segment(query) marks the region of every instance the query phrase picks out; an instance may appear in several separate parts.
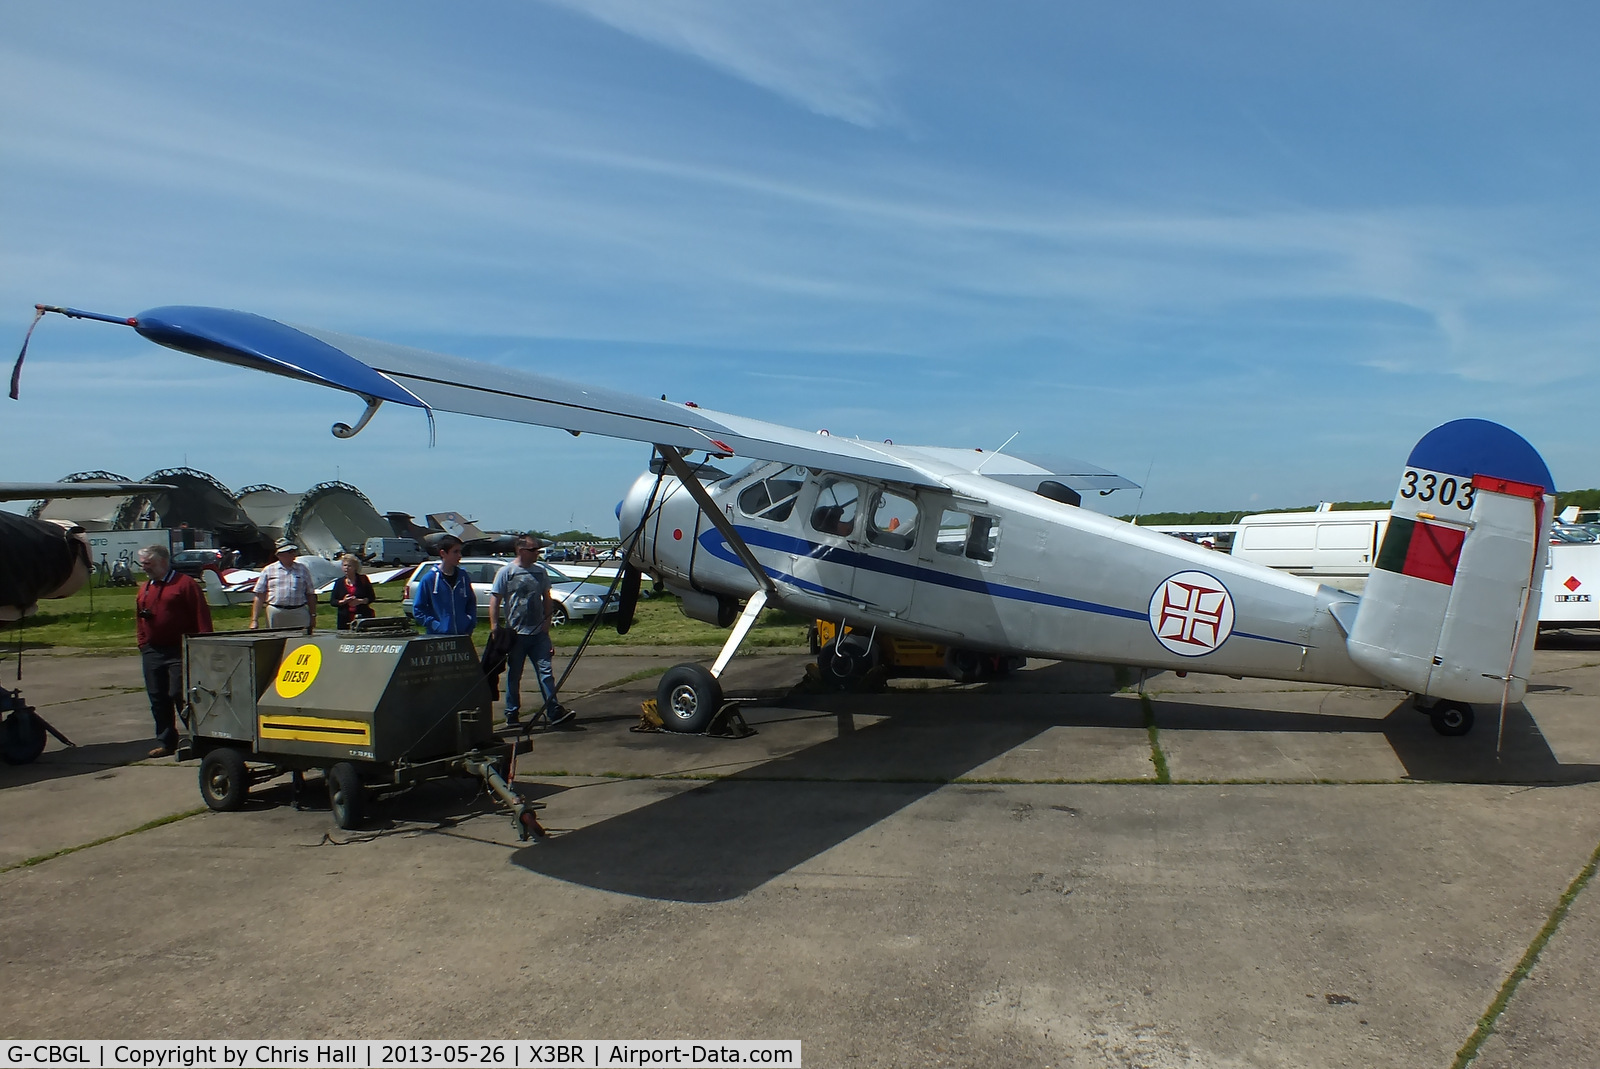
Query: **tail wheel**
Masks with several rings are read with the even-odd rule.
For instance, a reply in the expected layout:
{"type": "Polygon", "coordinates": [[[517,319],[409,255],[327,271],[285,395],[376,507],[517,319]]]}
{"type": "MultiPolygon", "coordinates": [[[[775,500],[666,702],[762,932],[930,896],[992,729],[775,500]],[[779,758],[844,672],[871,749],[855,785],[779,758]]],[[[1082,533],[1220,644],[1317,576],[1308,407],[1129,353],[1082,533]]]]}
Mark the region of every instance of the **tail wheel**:
{"type": "Polygon", "coordinates": [[[1471,705],[1454,701],[1441,701],[1434,706],[1429,714],[1433,728],[1440,735],[1450,737],[1463,736],[1469,733],[1474,725],[1475,715],[1471,705]]]}
{"type": "Polygon", "coordinates": [[[708,670],[697,664],[682,664],[669,669],[663,676],[657,689],[657,711],[665,729],[678,732],[695,733],[706,730],[721,707],[722,695],[720,683],[708,670]]]}
{"type": "Polygon", "coordinates": [[[355,766],[347,762],[341,762],[327,769],[325,776],[328,790],[330,807],[336,824],[343,829],[353,829],[359,827],[365,816],[365,790],[355,766]]]}
{"type": "Polygon", "coordinates": [[[249,788],[248,772],[243,754],[232,747],[222,746],[207,753],[201,760],[198,774],[200,791],[207,806],[212,810],[221,812],[238,810],[244,807],[249,788]]]}

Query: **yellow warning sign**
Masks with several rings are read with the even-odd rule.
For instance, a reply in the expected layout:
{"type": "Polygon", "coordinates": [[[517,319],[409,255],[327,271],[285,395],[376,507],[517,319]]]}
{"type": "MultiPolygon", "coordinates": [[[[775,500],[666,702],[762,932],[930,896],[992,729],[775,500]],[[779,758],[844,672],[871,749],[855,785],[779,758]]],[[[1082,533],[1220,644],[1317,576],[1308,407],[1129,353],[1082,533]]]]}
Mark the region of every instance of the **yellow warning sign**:
{"type": "Polygon", "coordinates": [[[276,693],[282,698],[291,698],[299,695],[312,685],[319,671],[321,656],[319,647],[311,643],[289,650],[280,666],[274,686],[276,693]]]}

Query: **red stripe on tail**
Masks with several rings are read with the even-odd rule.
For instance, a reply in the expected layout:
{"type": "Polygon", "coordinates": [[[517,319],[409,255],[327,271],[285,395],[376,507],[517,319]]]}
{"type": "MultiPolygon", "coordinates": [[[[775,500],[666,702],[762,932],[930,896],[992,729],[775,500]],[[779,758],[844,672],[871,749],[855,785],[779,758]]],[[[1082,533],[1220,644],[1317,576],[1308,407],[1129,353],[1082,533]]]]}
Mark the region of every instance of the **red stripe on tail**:
{"type": "Polygon", "coordinates": [[[1545,490],[1542,486],[1480,474],[1476,474],[1471,481],[1475,490],[1479,490],[1538,500],[1543,498],[1545,490]]]}
{"type": "Polygon", "coordinates": [[[1452,585],[1465,537],[1465,530],[1420,522],[1416,523],[1401,572],[1406,575],[1445,585],[1452,585]]]}

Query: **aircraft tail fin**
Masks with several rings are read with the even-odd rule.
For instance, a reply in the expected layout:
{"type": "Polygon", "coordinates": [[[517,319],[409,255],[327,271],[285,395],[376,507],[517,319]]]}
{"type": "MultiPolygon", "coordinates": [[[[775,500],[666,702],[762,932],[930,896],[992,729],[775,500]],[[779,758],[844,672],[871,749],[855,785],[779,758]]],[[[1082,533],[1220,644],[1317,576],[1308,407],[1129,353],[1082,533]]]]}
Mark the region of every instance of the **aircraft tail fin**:
{"type": "Polygon", "coordinates": [[[1522,437],[1504,427],[1486,420],[1464,419],[1444,424],[1425,435],[1409,456],[1391,511],[1391,517],[1347,641],[1352,660],[1386,681],[1420,694],[1464,702],[1520,701],[1533,652],[1554,499],[1553,483],[1543,459],[1522,437]]]}
{"type": "Polygon", "coordinates": [[[219,572],[213,569],[207,568],[202,571],[202,579],[206,600],[209,605],[215,607],[229,605],[224,584],[219,572]]]}

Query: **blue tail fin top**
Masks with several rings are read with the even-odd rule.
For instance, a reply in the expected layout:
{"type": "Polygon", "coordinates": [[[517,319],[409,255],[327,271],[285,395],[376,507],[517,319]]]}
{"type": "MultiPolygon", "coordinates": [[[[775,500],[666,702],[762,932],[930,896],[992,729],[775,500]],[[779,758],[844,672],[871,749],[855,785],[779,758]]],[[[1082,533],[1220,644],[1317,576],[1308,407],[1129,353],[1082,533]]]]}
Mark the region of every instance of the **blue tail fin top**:
{"type": "Polygon", "coordinates": [[[1468,478],[1483,475],[1541,487],[1548,493],[1555,493],[1553,480],[1543,459],[1529,443],[1514,431],[1488,420],[1465,418],[1445,423],[1426,434],[1416,445],[1407,460],[1407,466],[1468,478]]]}

